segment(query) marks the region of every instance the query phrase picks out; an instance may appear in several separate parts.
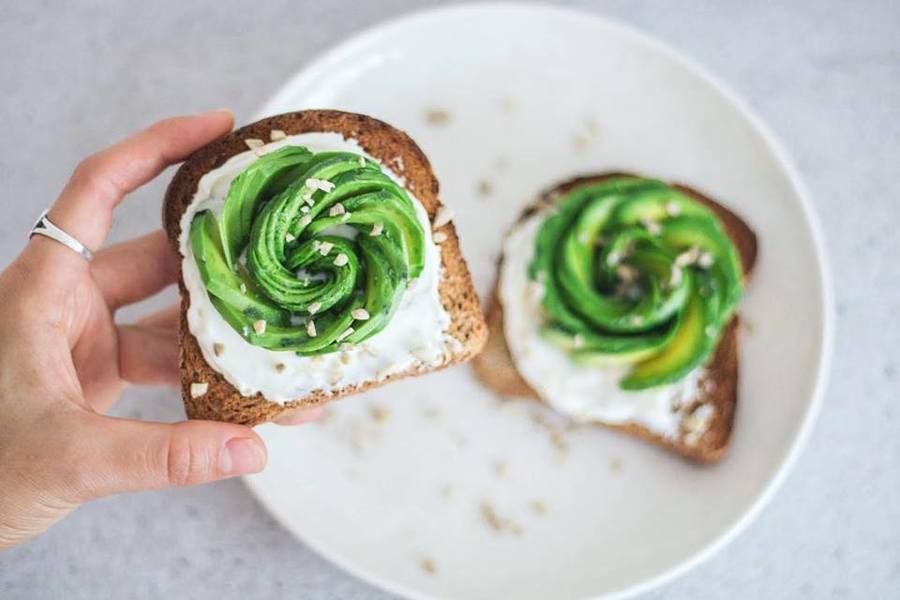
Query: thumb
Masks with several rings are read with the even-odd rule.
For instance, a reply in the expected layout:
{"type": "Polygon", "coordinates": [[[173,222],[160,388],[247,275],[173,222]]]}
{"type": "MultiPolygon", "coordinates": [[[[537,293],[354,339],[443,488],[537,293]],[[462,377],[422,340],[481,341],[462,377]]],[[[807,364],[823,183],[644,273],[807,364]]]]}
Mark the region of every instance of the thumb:
{"type": "Polygon", "coordinates": [[[256,433],[247,426],[207,421],[188,421],[172,424],[143,422],[92,414],[85,426],[84,446],[79,453],[79,484],[81,500],[87,500],[117,493],[205,483],[234,476],[262,471],[266,463],[267,455],[265,445],[256,433]]]}

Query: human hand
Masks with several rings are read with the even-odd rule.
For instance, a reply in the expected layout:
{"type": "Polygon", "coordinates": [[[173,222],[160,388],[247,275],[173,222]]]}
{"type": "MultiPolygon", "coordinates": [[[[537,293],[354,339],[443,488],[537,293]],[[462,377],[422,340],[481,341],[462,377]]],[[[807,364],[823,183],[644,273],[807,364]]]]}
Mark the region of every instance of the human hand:
{"type": "MultiPolygon", "coordinates": [[[[21,255],[0,276],[0,331],[0,536],[0,548],[19,543],[45,530],[85,501],[121,492],[202,483],[261,470],[266,462],[266,448],[256,433],[243,425],[190,420],[170,425],[103,416],[127,384],[179,384],[177,337],[179,307],[173,306],[130,325],[116,325],[115,310],[153,295],[177,280],[179,259],[161,230],[98,252],[91,263],[59,242],[38,235],[31,238],[21,255]]],[[[92,250],[100,246],[110,230],[113,211],[125,195],[157,176],[164,168],[232,129],[233,117],[227,110],[165,120],[81,162],[48,215],[57,225],[92,250]]],[[[316,418],[318,410],[288,415],[281,422],[290,425],[316,418]]]]}

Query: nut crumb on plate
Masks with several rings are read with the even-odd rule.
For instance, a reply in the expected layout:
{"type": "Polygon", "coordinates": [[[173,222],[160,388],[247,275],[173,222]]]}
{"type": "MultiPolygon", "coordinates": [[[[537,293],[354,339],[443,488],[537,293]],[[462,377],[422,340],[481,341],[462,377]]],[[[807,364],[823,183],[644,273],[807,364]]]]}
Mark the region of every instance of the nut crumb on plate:
{"type": "Polygon", "coordinates": [[[425,109],[425,119],[428,124],[433,125],[443,125],[450,121],[451,116],[449,112],[443,109],[435,108],[425,109]]]}

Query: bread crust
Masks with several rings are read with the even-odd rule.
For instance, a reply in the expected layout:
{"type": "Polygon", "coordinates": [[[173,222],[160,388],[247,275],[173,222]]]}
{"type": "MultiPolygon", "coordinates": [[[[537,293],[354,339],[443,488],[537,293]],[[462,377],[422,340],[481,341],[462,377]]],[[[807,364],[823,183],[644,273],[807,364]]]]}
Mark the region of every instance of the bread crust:
{"type": "MultiPolygon", "coordinates": [[[[454,225],[450,222],[439,229],[447,238],[439,247],[442,266],[442,278],[439,285],[440,300],[452,319],[447,332],[461,343],[440,367],[428,369],[412,368],[381,380],[346,386],[333,392],[315,391],[306,396],[283,404],[267,400],[260,394],[245,397],[206,362],[195,338],[189,331],[186,315],[190,299],[181,277],[178,282],[181,298],[180,342],[181,392],[188,417],[254,425],[273,420],[287,410],[312,407],[402,378],[440,369],[468,360],[480,352],[487,338],[487,328],[466,263],[462,255],[454,225]],[[195,382],[209,383],[206,394],[196,398],[191,396],[190,386],[195,382]]],[[[404,180],[406,188],[419,199],[432,222],[441,205],[438,182],[424,153],[407,134],[377,119],[363,115],[331,110],[307,110],[269,117],[236,130],[198,150],[183,163],[168,186],[163,207],[163,222],[170,241],[177,251],[181,228],[180,219],[192,200],[201,177],[221,165],[230,157],[247,150],[246,139],[268,140],[272,130],[280,130],[290,135],[312,132],[333,132],[355,140],[367,152],[404,180]]]]}
{"type": "MultiPolygon", "coordinates": [[[[700,463],[714,463],[724,455],[730,440],[738,397],[740,319],[736,314],[724,329],[719,343],[706,368],[700,387],[705,390],[701,401],[715,406],[715,412],[707,430],[693,443],[688,443],[684,434],[675,439],[663,436],[638,423],[616,424],[597,423],[597,425],[621,431],[648,441],[690,460],[700,463]]],[[[473,361],[474,372],[483,383],[500,395],[542,400],[523,378],[512,360],[503,329],[503,313],[495,284],[486,315],[489,332],[484,351],[473,361]]],[[[722,223],[737,249],[740,256],[745,276],[748,283],[757,259],[758,245],[756,234],[741,218],[711,198],[692,188],[678,183],[671,186],[713,210],[722,223]]],[[[524,210],[518,222],[544,207],[554,204],[569,191],[586,184],[597,183],[614,176],[635,176],[625,172],[611,172],[570,179],[544,192],[535,203],[524,210]]],[[[503,259],[501,255],[498,265],[498,272],[503,259]]]]}

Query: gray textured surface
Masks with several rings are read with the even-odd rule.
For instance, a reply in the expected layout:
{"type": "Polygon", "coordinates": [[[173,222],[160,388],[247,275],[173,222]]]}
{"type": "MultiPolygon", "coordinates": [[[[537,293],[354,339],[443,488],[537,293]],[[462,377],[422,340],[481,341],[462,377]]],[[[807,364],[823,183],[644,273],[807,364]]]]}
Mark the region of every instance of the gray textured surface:
{"type": "MultiPolygon", "coordinates": [[[[745,97],[781,137],[809,185],[826,233],[838,299],[837,351],[825,406],[808,446],[783,488],[754,524],[718,556],[652,597],[889,597],[900,591],[900,327],[900,237],[893,232],[900,217],[900,8],[893,0],[852,3],[832,0],[788,3],[618,1],[591,4],[658,36],[703,63],[745,97]]],[[[78,158],[161,116],[223,106],[234,108],[239,121],[247,119],[271,91],[315,53],[377,20],[412,9],[417,2],[265,2],[252,7],[222,0],[192,3],[164,0],[115,6],[93,3],[4,2],[0,8],[0,102],[6,140],[0,149],[0,177],[5,197],[0,229],[0,260],[5,265],[17,251],[35,215],[54,198],[78,158]]],[[[36,541],[0,555],[0,598],[189,597],[383,598],[388,596],[328,565],[274,523],[238,481],[204,487],[117,497],[87,506],[36,541]]],[[[113,239],[129,238],[156,225],[165,177],[131,197],[119,212],[113,239]]],[[[181,407],[171,391],[129,390],[118,412],[169,421],[180,417],[181,407]]]]}

